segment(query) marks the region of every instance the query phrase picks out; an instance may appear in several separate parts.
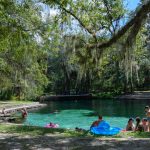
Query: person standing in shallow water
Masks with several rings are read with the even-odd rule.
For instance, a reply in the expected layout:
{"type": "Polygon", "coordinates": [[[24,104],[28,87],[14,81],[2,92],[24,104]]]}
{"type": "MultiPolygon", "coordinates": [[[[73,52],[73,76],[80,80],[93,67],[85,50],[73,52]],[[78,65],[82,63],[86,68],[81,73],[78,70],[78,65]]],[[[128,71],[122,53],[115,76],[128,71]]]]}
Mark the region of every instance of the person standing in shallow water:
{"type": "Polygon", "coordinates": [[[22,118],[26,118],[28,114],[26,108],[24,108],[21,110],[22,114],[22,118]]]}
{"type": "Polygon", "coordinates": [[[94,121],[92,124],[90,128],[98,126],[99,124],[102,120],[102,116],[98,116],[98,120],[94,121]]]}

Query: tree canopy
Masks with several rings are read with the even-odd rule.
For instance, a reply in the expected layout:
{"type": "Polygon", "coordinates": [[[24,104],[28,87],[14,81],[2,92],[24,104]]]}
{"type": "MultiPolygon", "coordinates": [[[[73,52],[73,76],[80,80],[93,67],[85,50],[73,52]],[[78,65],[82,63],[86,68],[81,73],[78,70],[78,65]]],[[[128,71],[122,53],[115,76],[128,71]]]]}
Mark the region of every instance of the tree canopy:
{"type": "Polygon", "coordinates": [[[0,75],[1,88],[0,92],[1,98],[7,99],[15,97],[21,99],[35,98],[43,93],[50,93],[50,92],[62,94],[79,93],[87,93],[89,92],[105,90],[110,91],[132,91],[139,88],[149,88],[150,81],[149,77],[150,73],[150,59],[149,36],[150,38],[149,27],[150,0],[142,0],[134,12],[130,12],[124,5],[124,0],[101,0],[103,1],[95,0],[24,0],[20,1],[16,0],[0,0],[0,75]],[[53,10],[54,14],[51,13],[53,10]]]}

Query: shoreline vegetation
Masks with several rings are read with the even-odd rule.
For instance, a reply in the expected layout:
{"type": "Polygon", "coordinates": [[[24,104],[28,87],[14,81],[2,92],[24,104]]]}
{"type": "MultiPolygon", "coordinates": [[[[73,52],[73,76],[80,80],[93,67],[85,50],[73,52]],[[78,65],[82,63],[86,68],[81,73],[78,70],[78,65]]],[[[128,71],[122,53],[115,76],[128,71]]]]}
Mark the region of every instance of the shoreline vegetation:
{"type": "Polygon", "coordinates": [[[124,99],[131,100],[129,99],[135,100],[150,99],[150,90],[146,91],[135,91],[131,93],[125,93],[121,92],[123,93],[116,91],[117,92],[112,92],[108,91],[104,92],[91,93],[78,95],[73,94],[65,95],[59,95],[51,94],[47,93],[37,97],[34,101],[32,100],[28,101],[30,100],[16,100],[18,99],[12,100],[0,100],[0,104],[1,104],[0,108],[8,102],[16,105],[24,104],[28,104],[40,102],[41,103],[46,100],[46,101],[49,100],[59,100],[64,99],[69,100],[70,98],[77,99],[84,99],[82,98],[88,99],[92,99],[90,98],[95,99],[124,99]]]}
{"type": "Polygon", "coordinates": [[[2,123],[0,125],[0,133],[4,133],[5,134],[9,133],[23,135],[39,136],[42,135],[54,135],[68,137],[82,137],[89,138],[87,137],[94,138],[116,138],[114,139],[121,138],[148,138],[150,137],[150,133],[148,132],[129,132],[131,131],[125,132],[120,132],[119,134],[112,136],[107,136],[95,135],[90,133],[86,131],[79,132],[72,129],[56,128],[48,128],[33,126],[27,126],[18,124],[2,123]]]}
{"type": "Polygon", "coordinates": [[[40,102],[52,100],[59,100],[66,99],[64,100],[76,99],[74,100],[79,99],[84,99],[82,98],[87,99],[125,99],[130,100],[130,99],[134,100],[145,99],[150,99],[150,91],[135,91],[131,93],[127,93],[119,92],[118,91],[114,92],[106,91],[108,92],[102,92],[92,93],[76,95],[77,94],[61,95],[53,95],[46,93],[48,94],[43,94],[43,95],[38,97],[38,99],[40,102]]]}

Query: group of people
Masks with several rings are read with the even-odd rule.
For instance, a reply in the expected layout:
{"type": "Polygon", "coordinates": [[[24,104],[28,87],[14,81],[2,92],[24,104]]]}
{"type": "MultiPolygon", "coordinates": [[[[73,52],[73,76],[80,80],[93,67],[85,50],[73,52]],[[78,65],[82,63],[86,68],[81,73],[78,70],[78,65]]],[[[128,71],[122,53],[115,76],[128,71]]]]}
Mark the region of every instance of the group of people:
{"type": "MultiPolygon", "coordinates": [[[[150,108],[149,106],[145,106],[145,109],[146,117],[142,119],[140,117],[136,117],[136,124],[134,124],[134,120],[133,118],[129,118],[128,123],[127,123],[125,131],[137,131],[150,132],[150,108]]],[[[103,116],[98,116],[98,120],[95,121],[91,124],[90,129],[93,127],[95,127],[99,125],[103,118],[101,117],[103,116]]]]}
{"type": "Polygon", "coordinates": [[[146,118],[140,119],[140,117],[136,117],[135,121],[136,119],[136,126],[134,123],[134,119],[132,118],[129,119],[126,127],[126,131],[139,131],[150,132],[150,107],[149,106],[145,106],[145,108],[146,118]]]}

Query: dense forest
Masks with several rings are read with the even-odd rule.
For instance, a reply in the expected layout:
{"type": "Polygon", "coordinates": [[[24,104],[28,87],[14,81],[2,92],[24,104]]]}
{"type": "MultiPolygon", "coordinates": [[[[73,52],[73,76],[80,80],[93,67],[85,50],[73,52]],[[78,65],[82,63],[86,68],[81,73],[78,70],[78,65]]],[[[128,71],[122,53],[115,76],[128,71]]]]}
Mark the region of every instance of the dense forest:
{"type": "Polygon", "coordinates": [[[126,6],[127,4],[126,0],[71,0],[0,0],[0,99],[33,99],[45,93],[48,94],[77,94],[111,92],[117,94],[131,92],[135,90],[150,90],[150,0],[141,0],[135,11],[129,11],[126,6]]]}

